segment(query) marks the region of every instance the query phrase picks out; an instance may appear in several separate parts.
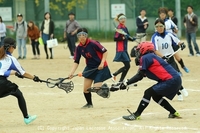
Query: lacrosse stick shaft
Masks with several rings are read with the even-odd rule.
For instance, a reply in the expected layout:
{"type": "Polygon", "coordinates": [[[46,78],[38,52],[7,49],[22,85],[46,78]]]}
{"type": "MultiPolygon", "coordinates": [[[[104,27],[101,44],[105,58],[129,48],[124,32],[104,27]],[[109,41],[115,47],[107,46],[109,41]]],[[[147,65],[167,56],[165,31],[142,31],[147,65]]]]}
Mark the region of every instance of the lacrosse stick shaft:
{"type": "Polygon", "coordinates": [[[168,58],[170,58],[175,55],[175,54],[181,50],[181,48],[179,48],[179,49],[169,56],[168,58]]]}

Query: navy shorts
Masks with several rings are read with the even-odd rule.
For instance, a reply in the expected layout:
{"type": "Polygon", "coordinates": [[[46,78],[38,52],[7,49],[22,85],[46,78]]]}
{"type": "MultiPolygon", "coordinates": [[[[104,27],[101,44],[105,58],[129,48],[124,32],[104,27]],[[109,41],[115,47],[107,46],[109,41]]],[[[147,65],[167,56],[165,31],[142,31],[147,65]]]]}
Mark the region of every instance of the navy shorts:
{"type": "Polygon", "coordinates": [[[180,76],[175,76],[177,77],[173,77],[172,79],[162,82],[160,82],[152,86],[153,90],[159,95],[165,96],[166,97],[171,100],[172,100],[179,90],[181,86],[182,83],[181,78],[180,76]]]}
{"type": "Polygon", "coordinates": [[[83,77],[94,80],[94,83],[102,82],[112,77],[110,71],[108,67],[105,67],[101,70],[96,69],[92,71],[90,71],[88,70],[91,70],[95,68],[91,68],[86,66],[83,72],[83,77]],[[88,71],[89,71],[90,72],[86,72],[88,71]]]}

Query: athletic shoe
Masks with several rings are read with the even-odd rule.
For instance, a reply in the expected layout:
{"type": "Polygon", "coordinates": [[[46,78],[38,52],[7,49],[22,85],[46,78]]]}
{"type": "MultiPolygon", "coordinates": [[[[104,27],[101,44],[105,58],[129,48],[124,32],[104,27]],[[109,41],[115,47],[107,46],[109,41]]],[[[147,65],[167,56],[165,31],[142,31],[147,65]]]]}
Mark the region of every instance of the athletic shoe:
{"type": "Polygon", "coordinates": [[[178,95],[178,101],[183,101],[183,97],[180,93],[180,95],[178,95]]]}
{"type": "Polygon", "coordinates": [[[23,56],[23,59],[26,59],[26,56],[23,56]]]}
{"type": "Polygon", "coordinates": [[[24,120],[25,124],[29,124],[34,121],[37,117],[36,115],[30,116],[29,114],[29,118],[24,118],[24,120]]]}
{"type": "Polygon", "coordinates": [[[187,73],[189,73],[189,69],[187,67],[183,67],[184,71],[187,73]]]}
{"type": "Polygon", "coordinates": [[[75,57],[73,56],[69,56],[70,59],[73,59],[75,57]]]}
{"type": "Polygon", "coordinates": [[[199,57],[200,57],[200,53],[197,53],[196,56],[199,57]]]}
{"type": "Polygon", "coordinates": [[[22,59],[20,56],[16,59],[22,59]]]}
{"type": "Polygon", "coordinates": [[[195,56],[193,54],[189,54],[188,57],[195,56]]]}
{"type": "Polygon", "coordinates": [[[169,118],[181,118],[180,114],[177,112],[176,112],[173,114],[170,113],[168,117],[169,118]]]}
{"type": "Polygon", "coordinates": [[[186,97],[188,96],[188,91],[184,88],[181,90],[180,90],[182,94],[186,97]]]}
{"type": "Polygon", "coordinates": [[[84,109],[89,108],[93,108],[93,105],[91,104],[87,104],[82,107],[80,108],[84,109]]]}
{"type": "Polygon", "coordinates": [[[139,120],[140,118],[140,116],[136,116],[133,112],[131,115],[126,116],[122,116],[123,119],[128,120],[139,120]]]}

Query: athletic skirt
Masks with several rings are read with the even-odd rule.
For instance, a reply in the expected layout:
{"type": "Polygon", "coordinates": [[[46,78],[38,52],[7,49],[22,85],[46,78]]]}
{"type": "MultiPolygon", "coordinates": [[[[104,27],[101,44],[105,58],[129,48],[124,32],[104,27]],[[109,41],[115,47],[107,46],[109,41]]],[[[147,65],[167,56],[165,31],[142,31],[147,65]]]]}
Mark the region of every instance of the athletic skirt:
{"type": "Polygon", "coordinates": [[[119,62],[130,61],[131,61],[129,56],[127,52],[128,51],[125,51],[121,52],[117,52],[115,56],[113,61],[119,62]]]}
{"type": "Polygon", "coordinates": [[[14,83],[10,82],[12,81],[7,80],[7,78],[2,76],[0,76],[0,98],[13,94],[18,90],[18,86],[14,83]]]}
{"type": "Polygon", "coordinates": [[[109,69],[108,66],[103,68],[102,70],[97,70],[99,69],[91,70],[95,68],[91,68],[87,66],[86,66],[83,72],[83,77],[94,80],[94,83],[103,82],[108,79],[112,77],[109,69]]]}
{"type": "Polygon", "coordinates": [[[181,78],[180,76],[175,76],[177,77],[173,77],[172,79],[162,82],[160,82],[152,86],[152,87],[157,94],[160,95],[164,96],[171,100],[172,100],[179,90],[181,86],[182,83],[181,78]]]}

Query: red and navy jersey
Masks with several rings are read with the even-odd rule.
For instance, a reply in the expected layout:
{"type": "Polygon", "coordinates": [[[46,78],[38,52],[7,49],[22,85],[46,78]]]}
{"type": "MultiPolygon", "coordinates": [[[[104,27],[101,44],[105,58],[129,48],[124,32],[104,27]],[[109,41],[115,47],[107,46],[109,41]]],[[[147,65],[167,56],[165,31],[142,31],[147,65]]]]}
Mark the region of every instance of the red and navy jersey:
{"type": "MultiPolygon", "coordinates": [[[[116,51],[118,52],[127,51],[127,47],[128,39],[123,39],[124,35],[121,34],[117,32],[115,32],[114,41],[116,41],[116,51]]],[[[117,28],[117,29],[121,29],[128,34],[129,34],[127,27],[125,25],[119,24],[117,28]]]]}
{"type": "Polygon", "coordinates": [[[140,58],[140,67],[139,69],[145,72],[145,76],[146,76],[151,79],[159,82],[161,81],[165,81],[173,78],[174,77],[179,76],[177,72],[171,65],[164,61],[164,60],[153,53],[149,53],[144,55],[140,58]]]}
{"type": "MultiPolygon", "coordinates": [[[[81,56],[81,55],[85,58],[86,62],[86,65],[91,68],[95,68],[99,66],[101,62],[103,56],[103,52],[104,53],[107,51],[105,47],[103,47],[99,42],[92,40],[88,39],[87,38],[85,46],[80,43],[76,48],[74,58],[75,62],[79,64],[79,63],[81,56]]],[[[105,60],[104,67],[108,66],[107,65],[107,62],[105,60]]]]}

